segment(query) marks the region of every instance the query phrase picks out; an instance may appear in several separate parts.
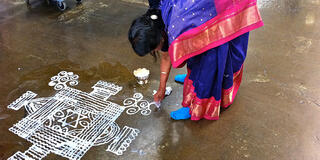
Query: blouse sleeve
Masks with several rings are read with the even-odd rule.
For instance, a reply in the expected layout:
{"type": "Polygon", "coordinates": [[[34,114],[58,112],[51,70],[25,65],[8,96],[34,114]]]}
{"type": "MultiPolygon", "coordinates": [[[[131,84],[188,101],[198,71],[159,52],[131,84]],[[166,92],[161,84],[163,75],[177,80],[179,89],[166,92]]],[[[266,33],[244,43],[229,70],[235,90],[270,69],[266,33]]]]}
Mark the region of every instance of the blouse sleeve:
{"type": "Polygon", "coordinates": [[[160,6],[160,0],[148,0],[149,2],[149,7],[154,9],[158,9],[160,6]]]}

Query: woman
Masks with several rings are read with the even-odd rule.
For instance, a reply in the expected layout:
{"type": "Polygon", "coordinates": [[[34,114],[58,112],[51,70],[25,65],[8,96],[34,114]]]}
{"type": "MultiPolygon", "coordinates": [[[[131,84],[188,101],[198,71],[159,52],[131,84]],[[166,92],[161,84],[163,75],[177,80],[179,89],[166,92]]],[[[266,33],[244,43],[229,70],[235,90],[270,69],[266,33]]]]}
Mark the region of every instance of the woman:
{"type": "Polygon", "coordinates": [[[249,36],[249,32],[264,25],[263,24],[255,0],[161,0],[149,0],[151,8],[146,14],[138,18],[133,22],[129,32],[129,39],[135,52],[141,56],[161,50],[166,51],[169,45],[168,52],[161,52],[161,58],[160,67],[161,71],[160,84],[158,91],[154,96],[154,101],[161,101],[164,97],[165,88],[171,66],[171,63],[174,68],[181,67],[187,64],[188,72],[184,85],[182,108],[176,111],[170,113],[171,117],[176,120],[183,119],[199,120],[203,118],[210,120],[215,120],[219,119],[220,107],[227,108],[233,102],[239,88],[242,78],[243,64],[246,57],[249,36]]]}

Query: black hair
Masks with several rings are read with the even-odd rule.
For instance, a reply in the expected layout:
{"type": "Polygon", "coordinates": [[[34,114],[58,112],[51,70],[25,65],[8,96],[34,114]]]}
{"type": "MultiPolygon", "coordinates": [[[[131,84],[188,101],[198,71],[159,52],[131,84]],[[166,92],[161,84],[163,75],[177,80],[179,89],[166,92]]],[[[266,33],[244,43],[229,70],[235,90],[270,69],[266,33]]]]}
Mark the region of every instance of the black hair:
{"type": "Polygon", "coordinates": [[[129,30],[128,37],[129,40],[136,54],[140,56],[144,56],[148,54],[149,53],[156,58],[156,53],[152,52],[152,51],[156,49],[160,43],[163,36],[164,29],[164,25],[163,21],[161,17],[161,11],[157,9],[149,9],[145,14],[141,16],[134,20],[129,30]]]}

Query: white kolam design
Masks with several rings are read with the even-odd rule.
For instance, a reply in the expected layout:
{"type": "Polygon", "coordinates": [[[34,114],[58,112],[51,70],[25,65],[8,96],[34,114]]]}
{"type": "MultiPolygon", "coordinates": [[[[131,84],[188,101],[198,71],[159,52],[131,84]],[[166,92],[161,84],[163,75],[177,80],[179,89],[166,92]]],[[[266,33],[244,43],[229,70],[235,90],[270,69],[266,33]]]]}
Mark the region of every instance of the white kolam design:
{"type": "Polygon", "coordinates": [[[66,88],[68,83],[70,86],[74,86],[78,85],[78,78],[80,77],[72,72],[62,71],[58,73],[59,74],[51,78],[51,81],[47,84],[50,86],[54,86],[55,91],[56,90],[60,90],[66,88]]]}
{"type": "Polygon", "coordinates": [[[35,93],[28,91],[7,107],[16,111],[23,107],[27,110],[28,115],[12,126],[9,130],[33,144],[29,149],[24,152],[17,152],[9,158],[9,160],[28,159],[41,159],[52,153],[56,154],[69,159],[78,160],[93,146],[109,144],[106,150],[115,154],[120,155],[128,148],[133,140],[138,136],[139,130],[131,127],[125,126],[121,129],[116,122],[121,113],[127,109],[127,113],[133,114],[141,111],[142,116],[151,114],[150,104],[147,100],[142,100],[143,96],[141,93],[134,94],[133,98],[129,98],[124,101],[125,106],[121,106],[108,100],[109,97],[115,95],[122,90],[122,87],[114,84],[102,81],[98,81],[93,87],[93,91],[89,93],[84,92],[80,90],[69,87],[68,85],[72,86],[77,85],[79,76],[70,72],[62,71],[56,76],[52,77],[49,85],[54,87],[57,91],[52,97],[37,98],[35,93]],[[131,108],[137,108],[136,112],[131,108]]]}
{"type": "Polygon", "coordinates": [[[125,108],[127,108],[126,113],[129,115],[133,115],[139,112],[143,115],[146,116],[150,115],[151,113],[150,105],[155,105],[154,103],[150,103],[146,100],[143,100],[143,95],[140,93],[135,93],[133,96],[133,98],[129,98],[125,99],[123,103],[125,108]]]}

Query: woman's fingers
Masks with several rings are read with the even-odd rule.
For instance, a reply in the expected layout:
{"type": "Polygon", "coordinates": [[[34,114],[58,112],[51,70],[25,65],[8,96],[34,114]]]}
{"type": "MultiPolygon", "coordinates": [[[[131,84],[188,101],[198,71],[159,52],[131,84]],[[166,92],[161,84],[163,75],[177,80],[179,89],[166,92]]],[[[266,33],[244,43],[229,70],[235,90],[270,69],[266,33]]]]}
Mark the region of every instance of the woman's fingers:
{"type": "Polygon", "coordinates": [[[162,101],[164,99],[165,93],[164,91],[157,91],[157,92],[154,96],[154,101],[157,102],[162,101]]]}

